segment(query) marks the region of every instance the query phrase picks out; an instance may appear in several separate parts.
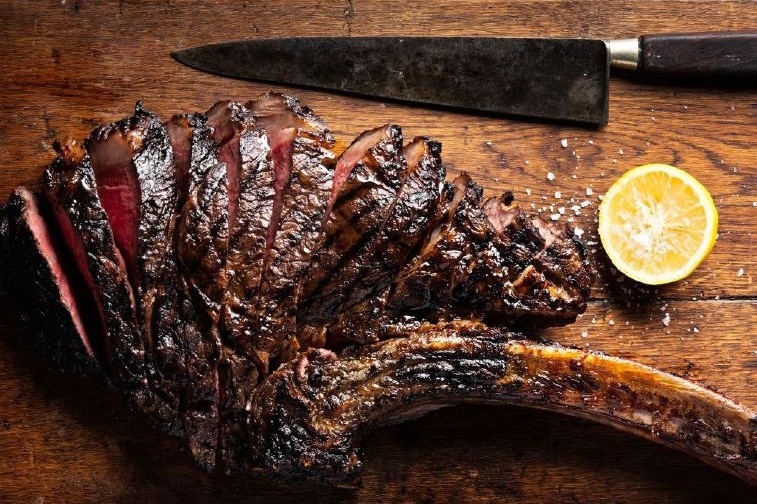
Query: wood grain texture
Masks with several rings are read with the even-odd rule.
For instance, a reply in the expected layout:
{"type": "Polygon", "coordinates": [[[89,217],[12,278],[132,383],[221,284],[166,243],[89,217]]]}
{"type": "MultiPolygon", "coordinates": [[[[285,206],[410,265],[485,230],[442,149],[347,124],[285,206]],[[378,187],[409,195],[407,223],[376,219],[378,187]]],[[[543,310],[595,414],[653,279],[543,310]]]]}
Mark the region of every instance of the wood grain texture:
{"type": "MultiPolygon", "coordinates": [[[[402,125],[406,137],[425,134],[442,141],[449,172],[468,171],[492,193],[512,189],[523,204],[547,217],[565,207],[563,219],[582,229],[600,273],[587,313],[571,326],[540,332],[538,336],[606,352],[687,376],[756,410],[757,314],[753,244],[757,196],[757,93],[753,90],[654,85],[630,79],[613,79],[609,126],[597,130],[437,111],[290,89],[327,120],[342,145],[364,130],[390,121],[402,125]],[[691,172],[711,190],[720,214],[720,237],[711,255],[689,279],[653,289],[635,285],[611,269],[597,242],[596,213],[600,196],[624,170],[648,162],[672,163],[691,172]]],[[[367,439],[364,487],[355,492],[312,486],[288,488],[255,476],[208,475],[198,470],[174,444],[136,423],[110,389],[51,373],[22,340],[29,337],[2,297],[0,312],[0,502],[506,502],[751,502],[756,490],[683,455],[613,430],[575,419],[515,408],[464,406],[442,410],[413,423],[379,429],[367,439]]],[[[55,138],[83,138],[94,125],[128,115],[138,98],[159,115],[204,109],[220,98],[246,100],[270,89],[266,86],[204,75],[179,65],[167,56],[173,49],[239,38],[304,35],[477,35],[622,37],[655,32],[753,29],[757,24],[757,3],[750,1],[536,1],[505,2],[480,0],[422,2],[334,1],[201,2],[189,1],[107,2],[58,0],[35,2],[0,2],[0,61],[4,62],[0,78],[0,195],[18,185],[34,183],[52,157],[51,144],[55,138]]]]}

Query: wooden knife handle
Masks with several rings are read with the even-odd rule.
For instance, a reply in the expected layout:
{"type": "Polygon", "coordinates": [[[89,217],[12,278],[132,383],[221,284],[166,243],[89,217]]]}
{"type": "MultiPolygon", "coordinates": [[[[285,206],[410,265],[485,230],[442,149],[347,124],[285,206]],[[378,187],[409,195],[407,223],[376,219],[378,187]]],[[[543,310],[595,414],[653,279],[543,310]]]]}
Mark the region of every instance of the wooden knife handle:
{"type": "Polygon", "coordinates": [[[640,38],[640,54],[638,71],[656,74],[748,77],[757,79],[757,32],[734,32],[730,33],[667,34],[653,35],[645,35],[640,38]]]}

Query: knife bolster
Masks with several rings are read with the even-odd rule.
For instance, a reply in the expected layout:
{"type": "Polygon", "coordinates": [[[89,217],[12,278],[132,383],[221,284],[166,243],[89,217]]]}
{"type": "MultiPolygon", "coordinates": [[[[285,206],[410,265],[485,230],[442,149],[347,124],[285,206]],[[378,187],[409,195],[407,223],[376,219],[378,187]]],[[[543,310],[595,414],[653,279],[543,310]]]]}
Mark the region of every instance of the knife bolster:
{"type": "Polygon", "coordinates": [[[636,70],[638,66],[641,51],[640,48],[640,42],[638,38],[611,40],[607,42],[607,45],[610,55],[611,67],[620,68],[631,70],[636,70]]]}

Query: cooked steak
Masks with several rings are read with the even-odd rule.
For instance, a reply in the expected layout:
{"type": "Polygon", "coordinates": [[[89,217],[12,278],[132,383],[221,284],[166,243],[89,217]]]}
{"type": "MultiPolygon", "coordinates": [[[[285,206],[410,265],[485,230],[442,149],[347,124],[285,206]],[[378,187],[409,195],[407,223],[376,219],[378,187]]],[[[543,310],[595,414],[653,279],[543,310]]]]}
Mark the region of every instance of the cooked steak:
{"type": "Polygon", "coordinates": [[[322,120],[297,100],[277,93],[270,93],[249,104],[250,109],[258,124],[266,131],[272,152],[274,176],[274,195],[270,221],[266,237],[259,288],[246,315],[253,325],[252,348],[261,361],[263,374],[268,371],[270,359],[281,360],[283,353],[296,350],[297,344],[293,337],[295,331],[296,291],[299,281],[311,263],[311,252],[316,246],[327,205],[326,200],[332,188],[333,137],[322,120]]]}
{"type": "Polygon", "coordinates": [[[88,369],[96,365],[146,418],[183,441],[187,450],[202,467],[230,472],[262,468],[288,480],[313,479],[338,484],[356,484],[360,467],[359,441],[368,429],[385,421],[410,418],[436,407],[458,402],[499,400],[592,417],[679,448],[753,482],[757,481],[755,414],[701,387],[627,361],[531,341],[520,330],[570,322],[585,309],[594,275],[581,243],[570,229],[527,215],[509,193],[485,200],[482,189],[466,173],[446,182],[440,144],[421,136],[404,146],[400,127],[388,124],[362,133],[339,157],[333,152],[335,139],[321,119],[294,98],[270,92],[248,103],[221,101],[205,113],[177,116],[163,124],[139,105],[132,117],[96,129],[85,142],[61,145],[38,193],[19,187],[0,212],[0,277],[29,313],[44,313],[41,346],[57,365],[88,369]]]}
{"type": "Polygon", "coordinates": [[[37,342],[39,347],[54,366],[67,370],[90,373],[98,371],[98,358],[102,363],[105,359],[102,336],[99,332],[99,322],[86,307],[92,305],[91,293],[75,270],[71,253],[66,247],[58,246],[62,241],[57,228],[48,224],[52,216],[46,218],[42,215],[50,211],[45,200],[37,197],[27,188],[22,187],[15,190],[3,209],[0,224],[0,261],[3,265],[4,282],[14,287],[20,298],[32,301],[25,305],[29,310],[24,316],[25,321],[35,325],[44,333],[58,335],[55,339],[42,337],[37,342]]]}
{"type": "Polygon", "coordinates": [[[93,295],[96,314],[99,318],[103,336],[106,358],[103,365],[113,376],[118,384],[138,395],[137,400],[142,400],[146,378],[143,338],[137,325],[135,300],[128,278],[123,256],[116,246],[107,215],[98,197],[95,175],[89,156],[71,143],[61,148],[61,153],[45,174],[45,193],[51,204],[60,232],[76,260],[77,267],[93,295]]]}

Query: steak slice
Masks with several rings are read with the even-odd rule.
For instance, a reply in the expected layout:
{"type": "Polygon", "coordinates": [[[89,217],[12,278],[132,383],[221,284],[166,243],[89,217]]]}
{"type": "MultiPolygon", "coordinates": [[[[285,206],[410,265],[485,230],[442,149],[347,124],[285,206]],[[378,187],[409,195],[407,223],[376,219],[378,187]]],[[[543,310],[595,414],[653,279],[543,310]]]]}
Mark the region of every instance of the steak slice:
{"type": "Polygon", "coordinates": [[[403,151],[408,167],[407,175],[389,216],[380,231],[371,238],[361,253],[353,255],[343,269],[352,271],[355,281],[348,293],[338,315],[329,322],[325,334],[310,336],[310,339],[330,348],[340,348],[348,342],[364,343],[376,341],[398,322],[386,319],[384,311],[389,286],[396,272],[418,253],[418,249],[425,243],[430,233],[440,222],[447,210],[451,191],[444,183],[445,169],[441,160],[441,145],[427,138],[420,137],[404,147],[403,151]]]}
{"type": "Polygon", "coordinates": [[[445,175],[445,170],[440,157],[441,145],[426,138],[417,138],[404,148],[403,152],[407,162],[408,172],[387,219],[380,231],[373,236],[358,254],[352,256],[349,263],[343,267],[342,271],[355,271],[351,275],[355,279],[350,290],[345,297],[343,307],[348,308],[381,291],[388,286],[395,272],[405,265],[410,258],[415,255],[433,228],[438,224],[445,209],[440,203],[445,175]]]}
{"type": "Polygon", "coordinates": [[[254,394],[249,426],[256,442],[252,451],[253,463],[288,481],[312,480],[350,486],[358,484],[362,465],[360,443],[371,427],[416,417],[444,405],[475,402],[523,405],[593,419],[698,456],[708,463],[752,481],[757,477],[756,418],[752,412],[699,385],[633,362],[596,353],[525,340],[521,335],[467,321],[453,323],[423,326],[398,338],[371,345],[354,347],[338,356],[327,349],[312,349],[282,367],[261,384],[254,394]]]}
{"type": "Polygon", "coordinates": [[[58,224],[68,248],[74,253],[77,266],[93,295],[95,308],[105,335],[106,369],[111,368],[116,381],[138,405],[152,401],[151,393],[146,388],[147,383],[145,369],[144,347],[136,317],[135,303],[124,260],[116,245],[106,214],[97,195],[97,184],[89,156],[77,144],[59,145],[60,155],[45,173],[44,186],[58,224]]]}
{"type": "Polygon", "coordinates": [[[258,228],[262,228],[268,218],[263,251],[256,242],[254,262],[248,273],[252,284],[259,274],[258,284],[252,291],[252,299],[244,313],[242,351],[256,359],[263,374],[268,373],[270,353],[276,358],[294,344],[294,295],[298,280],[307,267],[311,252],[317,240],[331,187],[334,138],[320,118],[294,98],[277,93],[269,93],[246,105],[251,111],[257,127],[265,131],[270,151],[270,162],[263,166],[261,183],[273,185],[272,195],[269,187],[261,191],[264,196],[257,201],[263,208],[258,228]]]}
{"type": "Polygon", "coordinates": [[[35,339],[35,343],[52,365],[60,369],[90,375],[102,374],[97,360],[105,361],[104,336],[95,312],[90,309],[94,304],[91,293],[73,262],[73,257],[63,244],[63,240],[54,224],[54,218],[44,199],[39,199],[26,187],[18,187],[0,211],[1,218],[0,223],[0,275],[7,285],[13,286],[15,297],[24,301],[18,304],[22,317],[41,332],[35,339]]]}
{"type": "Polygon", "coordinates": [[[238,207],[239,177],[241,160],[239,154],[239,134],[247,111],[237,102],[224,101],[216,104],[196,123],[193,131],[187,195],[177,226],[177,249],[182,279],[181,318],[184,323],[183,339],[186,346],[186,359],[188,387],[185,399],[184,428],[189,451],[202,467],[211,468],[216,464],[220,423],[219,400],[220,396],[218,366],[223,357],[223,351],[219,324],[228,283],[226,263],[229,241],[229,230],[235,219],[238,207]]]}
{"type": "Polygon", "coordinates": [[[364,133],[356,139],[337,161],[332,189],[324,222],[321,240],[312,257],[311,267],[301,283],[298,296],[297,322],[299,326],[315,325],[320,326],[330,321],[338,311],[350,289],[357,280],[359,269],[349,262],[361,254],[376,234],[380,232],[392,211],[407,170],[402,153],[402,136],[400,128],[394,125],[386,125],[364,133]]]}

